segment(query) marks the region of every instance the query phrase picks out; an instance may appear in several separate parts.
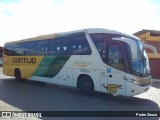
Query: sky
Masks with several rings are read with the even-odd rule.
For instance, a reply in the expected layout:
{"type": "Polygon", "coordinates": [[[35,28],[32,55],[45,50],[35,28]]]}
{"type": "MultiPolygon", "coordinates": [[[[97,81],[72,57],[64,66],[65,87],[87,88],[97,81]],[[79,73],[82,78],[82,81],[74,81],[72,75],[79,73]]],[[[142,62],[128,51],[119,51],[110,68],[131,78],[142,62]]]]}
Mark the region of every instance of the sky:
{"type": "Polygon", "coordinates": [[[31,37],[39,35],[69,31],[87,28],[105,28],[122,32],[129,34],[132,34],[139,31],[143,29],[160,30],[160,0],[0,0],[0,46],[3,46],[5,42],[17,40],[31,37]]]}

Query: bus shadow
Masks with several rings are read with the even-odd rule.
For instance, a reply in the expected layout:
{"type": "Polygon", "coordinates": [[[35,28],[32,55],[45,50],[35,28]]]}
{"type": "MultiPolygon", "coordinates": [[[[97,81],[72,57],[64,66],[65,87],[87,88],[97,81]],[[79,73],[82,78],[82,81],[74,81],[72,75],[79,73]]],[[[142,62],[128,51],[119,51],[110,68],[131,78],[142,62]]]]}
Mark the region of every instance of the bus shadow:
{"type": "MultiPolygon", "coordinates": [[[[143,111],[159,111],[160,109],[158,104],[152,100],[134,97],[114,96],[113,96],[106,94],[97,92],[92,96],[85,96],[87,95],[80,94],[76,88],[68,87],[40,82],[30,81],[16,81],[13,79],[4,79],[0,81],[0,100],[14,107],[24,111],[143,111]]],[[[156,118],[152,118],[152,120],[159,120],[156,118]]],[[[5,108],[1,108],[1,111],[5,110],[5,108]]]]}

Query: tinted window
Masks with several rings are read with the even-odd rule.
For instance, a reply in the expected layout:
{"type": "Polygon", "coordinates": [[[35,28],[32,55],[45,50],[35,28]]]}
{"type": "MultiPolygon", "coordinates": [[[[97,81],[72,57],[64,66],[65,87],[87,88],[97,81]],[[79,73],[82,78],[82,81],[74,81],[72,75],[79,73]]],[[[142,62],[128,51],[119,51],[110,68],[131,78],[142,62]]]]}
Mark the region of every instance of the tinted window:
{"type": "Polygon", "coordinates": [[[86,35],[76,35],[78,36],[73,36],[69,38],[68,43],[68,54],[73,55],[87,55],[91,54],[91,50],[87,40],[85,36],[86,35]]]}
{"type": "Polygon", "coordinates": [[[9,56],[18,56],[23,54],[22,44],[20,43],[14,43],[10,44],[6,44],[4,47],[4,54],[5,54],[9,56]]]}
{"type": "Polygon", "coordinates": [[[66,55],[67,53],[67,38],[54,38],[56,39],[52,39],[50,45],[50,49],[49,54],[52,55],[66,55]]]}
{"type": "Polygon", "coordinates": [[[23,55],[34,55],[35,53],[34,46],[35,44],[34,43],[36,42],[32,41],[30,42],[24,42],[23,45],[23,51],[24,49],[23,55]]]}
{"type": "Polygon", "coordinates": [[[5,44],[4,47],[4,54],[9,56],[13,55],[13,46],[10,44],[5,44]]]}
{"type": "Polygon", "coordinates": [[[37,55],[89,55],[91,54],[91,50],[87,40],[84,34],[76,34],[72,35],[69,35],[65,37],[65,36],[57,38],[55,38],[47,40],[42,40],[34,41],[24,42],[13,44],[13,43],[5,45],[5,54],[10,56],[17,55],[37,55]]]}
{"type": "Polygon", "coordinates": [[[101,57],[104,63],[105,62],[106,63],[107,62],[106,58],[107,60],[107,42],[109,39],[109,37],[105,34],[93,34],[95,35],[91,35],[93,41],[101,57]]]}
{"type": "Polygon", "coordinates": [[[125,64],[122,52],[120,45],[116,44],[109,44],[108,47],[108,64],[112,66],[121,70],[125,70],[125,64]]]}
{"type": "Polygon", "coordinates": [[[102,58],[104,58],[105,54],[106,56],[106,51],[107,49],[106,50],[107,44],[107,42],[111,40],[113,39],[111,38],[119,37],[123,37],[121,35],[115,34],[100,33],[94,33],[96,34],[92,34],[90,35],[98,51],[102,58]]]}
{"type": "Polygon", "coordinates": [[[49,40],[38,40],[40,41],[35,41],[35,53],[33,54],[38,55],[45,55],[49,54],[49,40]]]}
{"type": "Polygon", "coordinates": [[[13,47],[14,55],[17,56],[25,54],[24,53],[24,48],[22,47],[24,47],[23,43],[17,43],[13,45],[14,49],[13,47]]]}
{"type": "Polygon", "coordinates": [[[121,37],[122,37],[122,35],[114,34],[99,33],[95,34],[91,34],[91,37],[101,57],[104,63],[105,63],[111,66],[121,70],[125,71],[125,66],[126,68],[124,59],[123,50],[121,49],[126,49],[124,48],[126,47],[122,48],[121,45],[123,46],[125,44],[121,41],[122,42],[118,41],[113,41],[112,38],[121,37]]]}
{"type": "Polygon", "coordinates": [[[108,51],[107,53],[108,42],[112,40],[112,38],[116,37],[120,37],[122,35],[114,34],[100,33],[94,33],[96,34],[91,34],[91,37],[100,55],[102,60],[103,60],[103,62],[107,64],[107,57],[108,51]]]}
{"type": "Polygon", "coordinates": [[[14,56],[29,55],[33,55],[34,51],[34,42],[21,42],[23,43],[18,43],[6,44],[4,47],[4,54],[8,55],[9,56],[14,56]]]}

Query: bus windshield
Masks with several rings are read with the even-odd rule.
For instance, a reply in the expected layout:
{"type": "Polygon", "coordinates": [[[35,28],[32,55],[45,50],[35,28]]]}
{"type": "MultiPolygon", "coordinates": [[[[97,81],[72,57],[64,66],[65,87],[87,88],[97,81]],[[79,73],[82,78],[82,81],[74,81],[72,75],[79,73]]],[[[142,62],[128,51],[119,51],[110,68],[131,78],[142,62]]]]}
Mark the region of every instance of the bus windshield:
{"type": "Polygon", "coordinates": [[[140,42],[136,41],[137,47],[137,56],[134,57],[136,58],[130,58],[128,62],[129,62],[129,67],[132,73],[135,75],[143,77],[147,77],[150,76],[150,71],[149,62],[145,49],[144,50],[142,42],[140,42]]]}

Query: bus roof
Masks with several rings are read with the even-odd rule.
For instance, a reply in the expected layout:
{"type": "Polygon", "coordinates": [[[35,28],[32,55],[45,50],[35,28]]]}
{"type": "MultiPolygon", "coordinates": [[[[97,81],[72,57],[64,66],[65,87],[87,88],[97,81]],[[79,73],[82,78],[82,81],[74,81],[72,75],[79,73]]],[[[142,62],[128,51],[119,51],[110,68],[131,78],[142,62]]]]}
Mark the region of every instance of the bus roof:
{"type": "Polygon", "coordinates": [[[88,34],[97,33],[105,33],[116,34],[120,34],[133,38],[138,39],[140,39],[132,35],[130,35],[123,33],[113,30],[106,29],[102,28],[87,28],[89,29],[84,29],[72,31],[66,32],[56,33],[50,34],[40,35],[33,37],[19,40],[11,42],[7,42],[10,43],[25,42],[29,41],[40,40],[50,39],[63,36],[68,36],[78,33],[87,32],[88,34]]]}

